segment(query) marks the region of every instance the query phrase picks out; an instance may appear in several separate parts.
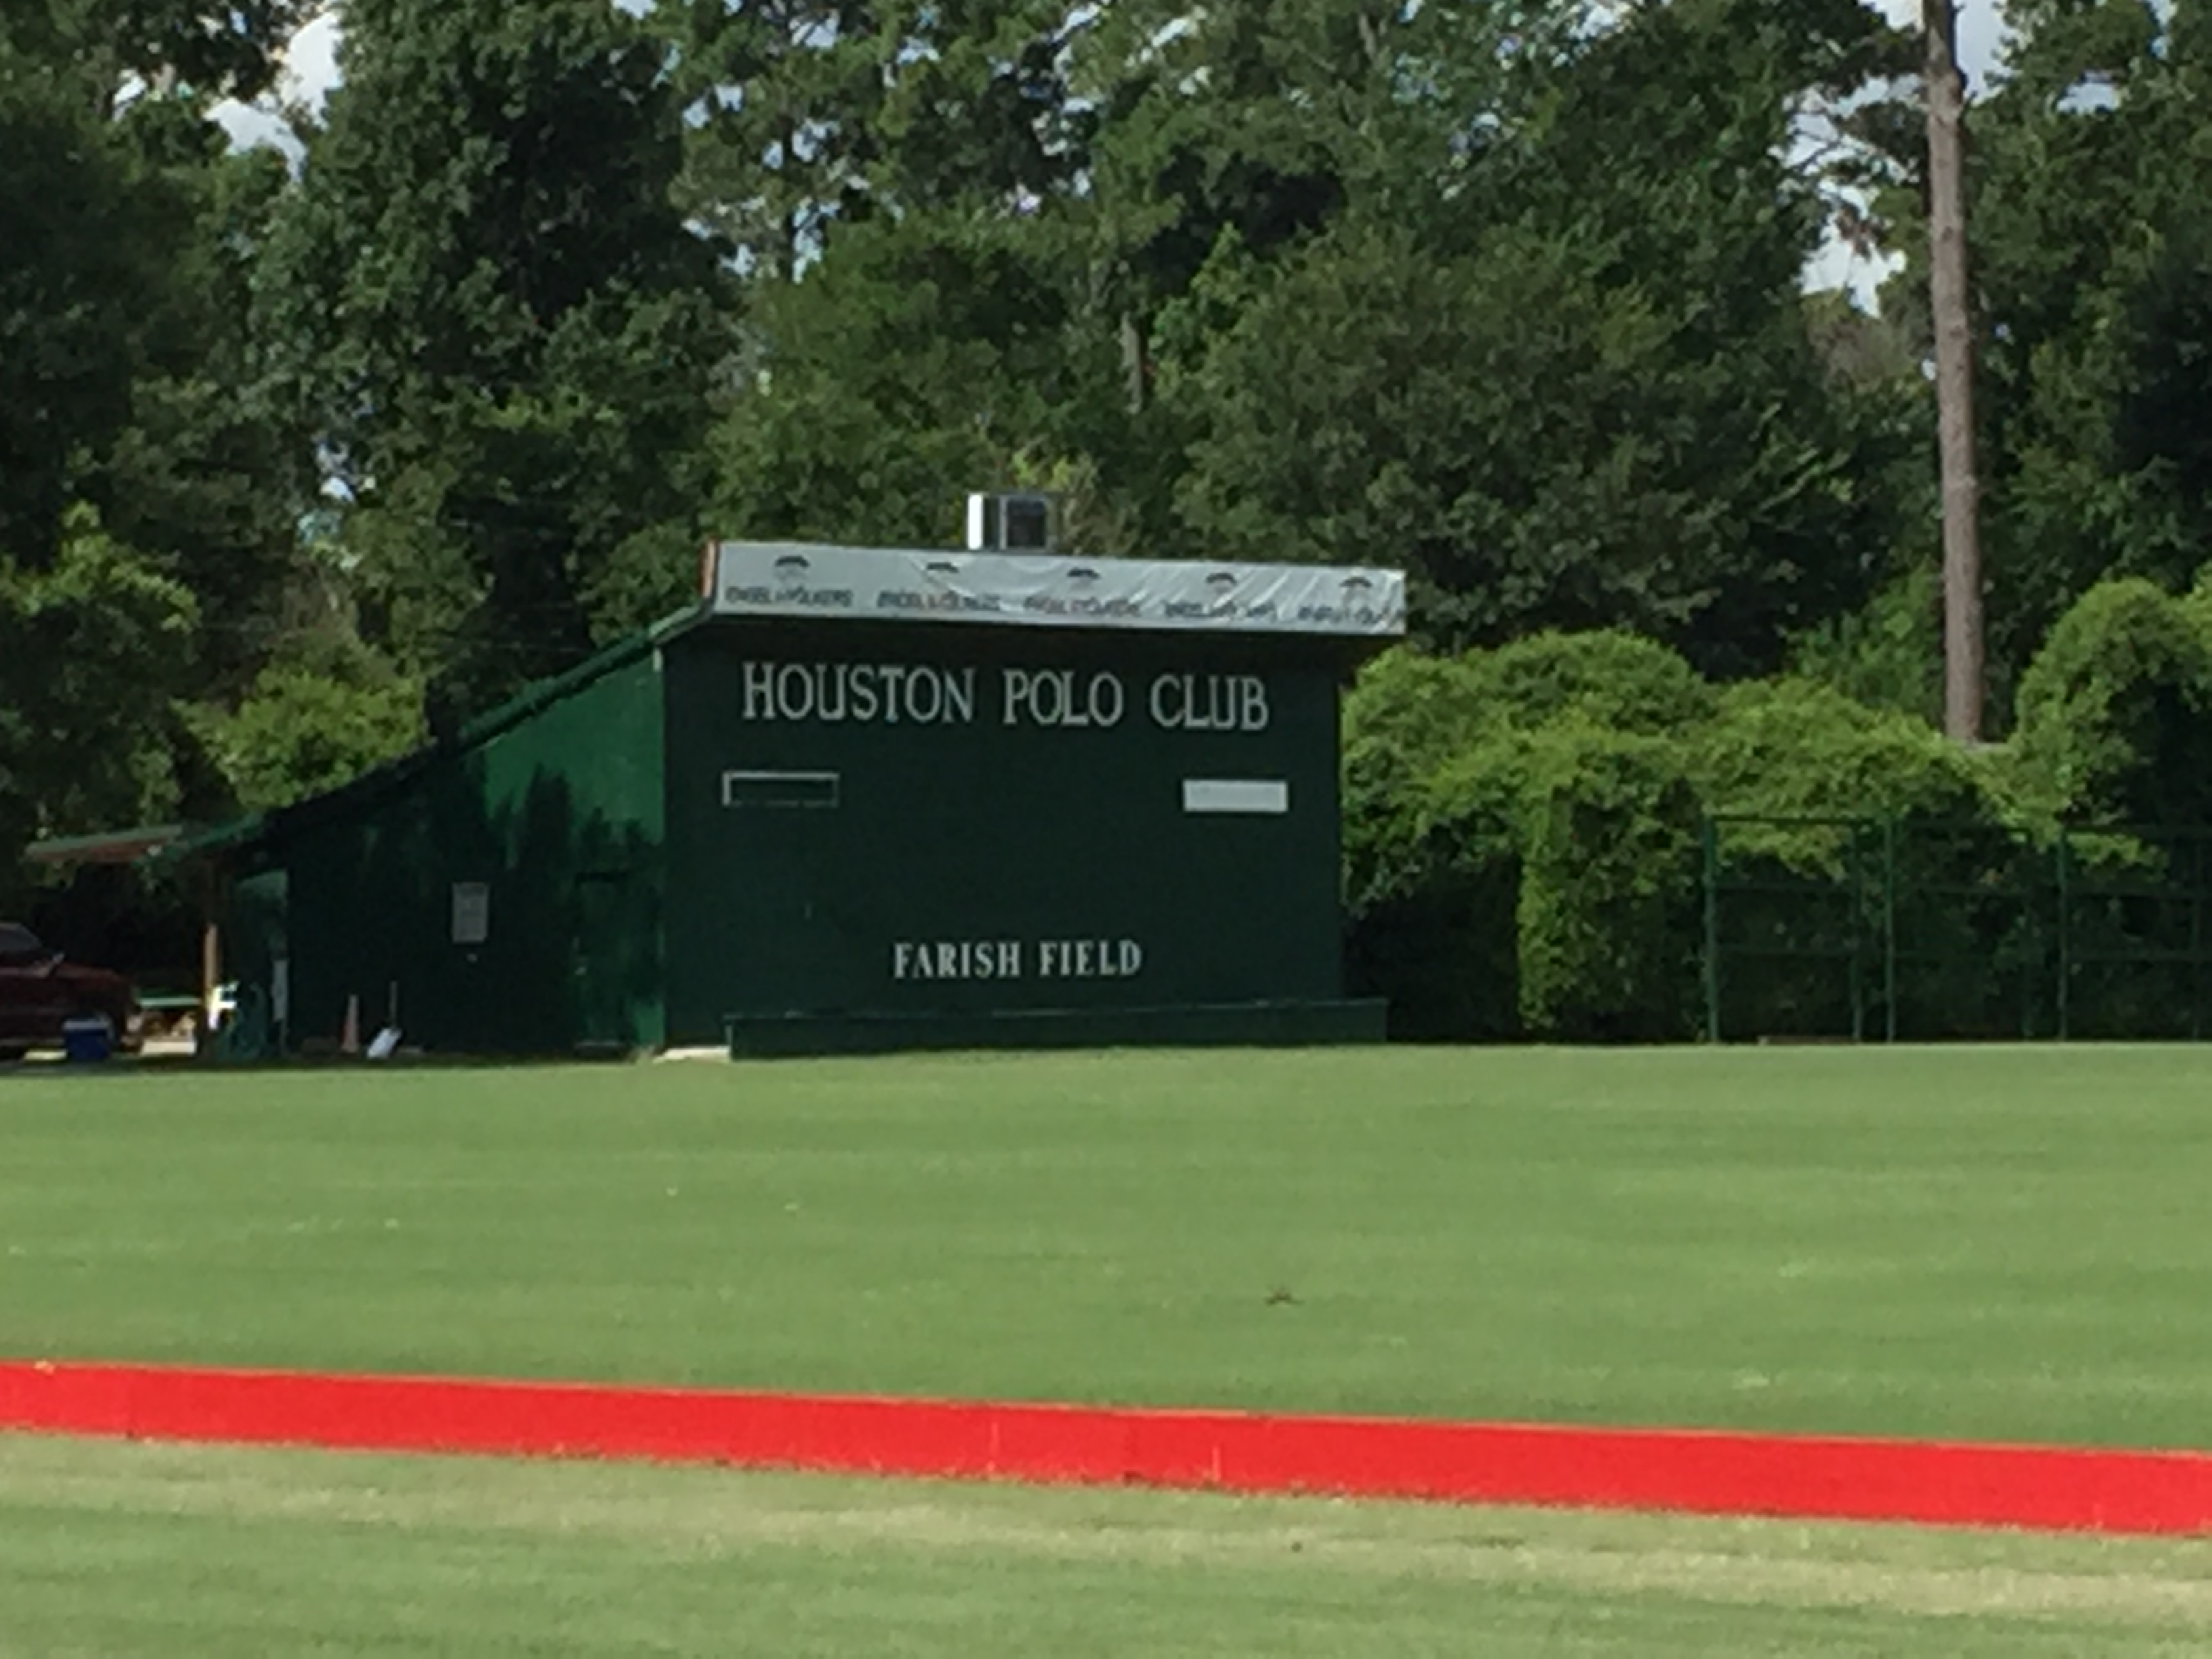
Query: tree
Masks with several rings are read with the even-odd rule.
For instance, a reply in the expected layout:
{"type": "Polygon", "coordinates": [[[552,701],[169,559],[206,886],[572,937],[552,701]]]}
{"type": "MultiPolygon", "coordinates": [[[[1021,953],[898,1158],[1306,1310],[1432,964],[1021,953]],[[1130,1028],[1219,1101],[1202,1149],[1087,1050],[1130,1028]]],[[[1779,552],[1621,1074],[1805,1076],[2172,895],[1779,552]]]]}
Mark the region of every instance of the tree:
{"type": "Polygon", "coordinates": [[[353,507],[345,539],[360,561],[371,624],[447,708],[473,706],[576,659],[600,639],[643,621],[632,606],[689,584],[690,560],[660,584],[631,566],[633,555],[695,535],[708,380],[720,352],[720,295],[712,252],[684,223],[670,195],[681,163],[681,116],[661,41],[603,1],[361,0],[349,9],[341,85],[273,240],[263,314],[289,351],[289,373],[353,507]]]}
{"type": "Polygon", "coordinates": [[[1978,299],[1991,659],[2002,680],[2015,680],[2053,621],[2100,579],[2133,574],[2179,588],[2212,556],[2212,497],[2204,434],[2212,430],[2212,315],[2203,296],[2212,264],[2212,210],[2203,189],[2203,156],[2212,140],[2212,27],[2202,0],[2156,8],[2124,0],[2039,0],[2011,9],[2017,34],[2003,83],[1978,106],[1967,181],[1978,299]]]}
{"type": "Polygon", "coordinates": [[[40,564],[58,549],[64,516],[80,489],[85,461],[103,453],[130,419],[132,384],[147,343],[145,322],[163,289],[155,231],[170,226],[166,204],[102,118],[74,98],[44,61],[0,48],[0,552],[40,564]]]}
{"type": "Polygon", "coordinates": [[[740,356],[716,431],[716,527],[731,533],[943,544],[955,529],[961,490],[1017,482],[1073,481],[1085,538],[1121,544],[1121,514],[1104,499],[1100,459],[1121,444],[1110,345],[1087,331],[1084,265],[1091,108],[1073,87],[1079,46],[1099,14],[1024,0],[786,5],[707,0],[662,9],[676,27],[679,81],[695,101],[686,197],[703,221],[730,234],[745,295],[740,356]]]}
{"type": "Polygon", "coordinates": [[[866,218],[873,207],[867,174],[876,152],[874,121],[884,100],[876,6],[861,0],[657,0],[652,26],[674,45],[676,87],[691,126],[679,193],[682,203],[725,244],[748,274],[763,280],[793,281],[810,258],[817,257],[832,222],[866,218]]]}
{"type": "Polygon", "coordinates": [[[1945,726],[1953,740],[1972,745],[1984,735],[1984,644],[1979,529],[1979,499],[1973,411],[1973,326],[1967,289],[1966,228],[1963,222],[1962,145],[1963,76],[1957,63],[1957,19],[1954,0],[1925,0],[1926,66],[1923,79],[1928,124],[1930,247],[1930,313],[1934,326],[1942,500],[1945,628],[1945,726]]]}
{"type": "Polygon", "coordinates": [[[1072,189],[1085,172],[1092,113],[1068,82],[1073,48],[1098,13],[1033,0],[659,0],[654,20],[674,44],[676,72],[692,128],[682,197],[688,208],[728,242],[744,275],[761,282],[792,282],[824,253],[836,228],[932,212],[956,204],[1001,212],[1028,212],[1042,198],[1072,189]]]}
{"type": "Polygon", "coordinates": [[[948,546],[957,532],[961,491],[1012,483],[1021,464],[1054,458],[1067,346],[1068,301],[1054,264],[1014,228],[945,215],[847,227],[834,254],[799,282],[758,295],[747,323],[754,349],[749,384],[734,395],[716,434],[716,523],[732,535],[948,546]]]}
{"type": "Polygon", "coordinates": [[[44,568],[0,566],[0,848],[10,853],[36,835],[88,832],[171,817],[182,799],[173,704],[191,684],[198,615],[191,593],[146,556],[106,535],[90,509],[73,509],[53,557],[44,568]]]}
{"type": "Polygon", "coordinates": [[[163,96],[176,89],[213,101],[227,98],[252,99],[275,80],[284,44],[319,5],[321,0],[30,0],[0,16],[0,51],[36,60],[81,96],[87,111],[104,118],[114,112],[117,103],[151,89],[163,96]]]}
{"type": "Polygon", "coordinates": [[[1645,289],[1613,287],[1573,239],[1517,230],[1465,258],[1437,258],[1401,232],[1358,229],[1331,237],[1264,289],[1170,393],[1201,431],[1179,501],[1202,542],[1224,553],[1406,564],[1423,634],[1448,647],[1509,638],[1530,628],[1626,625],[1678,643],[1709,667],[1735,673],[1772,664],[1788,632],[1856,603],[1879,565],[1886,527],[1856,489],[1863,458],[1784,305],[1729,358],[1683,350],[1681,323],[1645,289]]]}
{"type": "Polygon", "coordinates": [[[1243,285],[1220,281],[1224,264],[1254,276],[1299,253],[1356,208],[1375,223],[1432,222],[1437,204],[1467,194],[1505,134],[1520,130],[1542,92],[1531,66],[1553,61],[1596,21],[1583,0],[1495,4],[1455,0],[1391,9],[1334,0],[1243,0],[1200,9],[1152,0],[1130,0],[1109,9],[1077,52],[1072,82],[1097,116],[1085,177],[1081,326],[1117,370],[1093,423],[1103,477],[1150,543],[1182,547],[1192,538],[1174,502],[1188,445],[1201,434],[1188,406],[1158,401],[1154,392],[1188,368],[1207,339],[1232,324],[1251,296],[1243,285]]]}
{"type": "Polygon", "coordinates": [[[245,684],[280,638],[306,576],[300,525],[316,501],[317,474],[309,431],[272,386],[267,343],[253,326],[257,268],[290,183],[283,158],[267,149],[235,154],[196,104],[167,100],[131,112],[124,125],[161,178],[172,209],[162,245],[166,281],[142,321],[147,343],[131,387],[130,418],[83,479],[83,490],[117,538],[159,556],[194,592],[202,612],[201,669],[211,694],[226,694],[245,684]]]}
{"type": "Polygon", "coordinates": [[[56,5],[15,9],[0,24],[0,860],[27,836],[221,809],[220,792],[175,711],[180,700],[210,695],[264,647],[295,556],[301,461],[292,434],[255,396],[248,282],[254,241],[286,175],[273,158],[231,158],[187,72],[216,89],[247,88],[264,72],[279,6],[56,5]]]}
{"type": "Polygon", "coordinates": [[[320,791],[333,788],[416,746],[422,738],[421,687],[395,673],[374,654],[341,639],[320,650],[296,651],[264,668],[234,710],[206,710],[198,716],[199,734],[243,810],[261,811],[280,807],[320,791]]]}
{"type": "Polygon", "coordinates": [[[1899,434],[1886,411],[1868,408],[1821,362],[1796,290],[1825,211],[1817,186],[1784,161],[1792,98],[1871,64],[1880,31],[1859,8],[1803,8],[1834,37],[1817,52],[1796,33],[1749,26],[1733,5],[1650,9],[1528,73],[1543,92],[1521,125],[1490,135],[1468,172],[1439,173],[1423,209],[1382,222],[1355,207],[1295,253],[1266,263],[1230,243],[1161,335],[1196,343],[1168,356],[1162,386],[1189,437],[1192,464],[1177,500],[1189,529],[1221,550],[1407,563],[1423,630],[1445,647],[1507,638],[1530,627],[1629,625],[1677,643],[1708,670],[1740,674],[1774,665],[1790,633],[1856,605],[1881,572],[1893,530],[1873,478],[1899,434]]]}

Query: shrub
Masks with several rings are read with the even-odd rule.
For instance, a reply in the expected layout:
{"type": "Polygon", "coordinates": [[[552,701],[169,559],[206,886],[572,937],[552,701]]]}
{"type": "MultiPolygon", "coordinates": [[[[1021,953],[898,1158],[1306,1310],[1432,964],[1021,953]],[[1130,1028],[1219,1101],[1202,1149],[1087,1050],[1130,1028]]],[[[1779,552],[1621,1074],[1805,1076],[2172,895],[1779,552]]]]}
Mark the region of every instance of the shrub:
{"type": "Polygon", "coordinates": [[[2212,814],[2212,596],[2178,600],[2145,580],[2130,579],[2103,583],[2087,592],[2057,621],[2022,678],[2010,759],[2024,798],[2045,818],[2103,827],[2204,823],[2212,814]]]}
{"type": "Polygon", "coordinates": [[[1347,702],[1345,772],[1346,891],[1352,926],[1348,953],[1356,987],[1389,998],[1398,1036],[1507,1038],[1529,1032],[1589,1038],[1672,1035],[1680,1025],[1678,994],[1667,988],[1684,947],[1683,896],[1695,878],[1695,805],[1677,747],[1717,706],[1717,693],[1667,648],[1621,634],[1546,635],[1455,659],[1395,651],[1371,665],[1347,702]]]}
{"type": "Polygon", "coordinates": [[[1684,659],[1662,644],[1618,630],[1575,634],[1545,631],[1472,659],[1487,704],[1498,718],[1526,729],[1566,714],[1578,714],[1596,726],[1656,736],[1679,734],[1711,718],[1719,706],[1719,694],[1684,659]]]}
{"type": "MultiPolygon", "coordinates": [[[[1723,695],[1718,717],[1698,731],[1692,750],[1692,773],[1706,811],[1772,818],[1905,819],[1924,823],[1994,821],[1990,766],[1963,752],[1926,723],[1906,714],[1868,708],[1826,685],[1800,678],[1738,684],[1723,695]]],[[[1732,837],[1774,856],[1801,874],[1838,875],[1850,837],[1848,826],[1754,823],[1730,826],[1732,837]]]]}
{"type": "Polygon", "coordinates": [[[1604,1041],[1663,1039],[1686,1036],[1692,1029],[1696,975],[1698,801],[1685,770],[1684,746],[1676,740],[1607,729],[1580,718],[1547,725],[1530,744],[1520,805],[1521,870],[1516,917],[1519,1006],[1528,1030],[1547,1036],[1604,1041]]]}

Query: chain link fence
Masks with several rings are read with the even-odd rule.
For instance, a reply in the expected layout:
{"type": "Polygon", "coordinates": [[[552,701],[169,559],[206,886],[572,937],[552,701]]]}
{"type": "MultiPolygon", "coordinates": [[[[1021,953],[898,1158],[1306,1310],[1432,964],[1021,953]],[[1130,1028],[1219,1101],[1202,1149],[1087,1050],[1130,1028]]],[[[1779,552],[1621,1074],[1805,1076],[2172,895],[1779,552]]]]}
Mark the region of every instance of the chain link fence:
{"type": "Polygon", "coordinates": [[[1706,819],[1702,834],[1705,1027],[1708,1040],[2200,1039],[2212,1030],[2212,949],[2206,910],[2212,901],[2212,829],[2160,827],[2030,836],[1997,824],[1863,817],[1719,815],[1706,819]]]}

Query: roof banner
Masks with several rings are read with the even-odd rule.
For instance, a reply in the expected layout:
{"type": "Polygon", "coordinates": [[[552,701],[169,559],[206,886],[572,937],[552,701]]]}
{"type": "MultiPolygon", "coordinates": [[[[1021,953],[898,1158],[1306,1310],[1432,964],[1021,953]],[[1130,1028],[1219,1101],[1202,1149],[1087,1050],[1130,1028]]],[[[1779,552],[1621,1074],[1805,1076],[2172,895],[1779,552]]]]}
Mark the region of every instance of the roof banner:
{"type": "Polygon", "coordinates": [[[1406,631],[1404,574],[1383,568],[1073,557],[1067,556],[862,549],[796,544],[726,542],[714,547],[708,568],[712,610],[722,615],[834,617],[1158,630],[1395,637],[1406,631]]]}

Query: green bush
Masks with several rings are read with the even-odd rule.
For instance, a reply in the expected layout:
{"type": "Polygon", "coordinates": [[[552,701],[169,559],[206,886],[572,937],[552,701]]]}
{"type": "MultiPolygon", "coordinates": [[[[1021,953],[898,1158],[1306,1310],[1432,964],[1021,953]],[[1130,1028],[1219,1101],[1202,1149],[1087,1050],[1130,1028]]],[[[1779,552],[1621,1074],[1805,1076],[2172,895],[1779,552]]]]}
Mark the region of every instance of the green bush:
{"type": "Polygon", "coordinates": [[[2179,600],[2147,580],[2128,578],[2092,587],[2057,622],[2023,676],[2018,701],[2018,726],[2008,757],[2024,799],[2047,820],[2101,827],[2204,823],[2212,814],[2212,600],[2203,593],[2179,600]]]}
{"type": "Polygon", "coordinates": [[[1717,694],[1667,648],[1621,634],[1544,635],[1455,659],[1395,651],[1371,665],[1347,700],[1345,769],[1346,888],[1354,985],[1390,1000],[1395,1034],[1425,1038],[1507,1038],[1530,1034],[1595,1039],[1675,1035],[1682,1024],[1676,977],[1686,936],[1684,898],[1695,878],[1695,806],[1679,746],[1717,708],[1717,694]]]}
{"type": "Polygon", "coordinates": [[[1662,644],[1618,630],[1576,634],[1540,633],[1469,659],[1479,674],[1486,705],[1498,720],[1528,729],[1570,714],[1619,731],[1659,736],[1680,734],[1711,718],[1719,705],[1719,693],[1681,657],[1662,644]]]}
{"type": "Polygon", "coordinates": [[[1401,897],[1420,886],[1430,872],[1425,845],[1432,783],[1442,766],[1474,746],[1489,718],[1485,684],[1476,666],[1465,659],[1435,657],[1402,647],[1386,653],[1367,665],[1345,701],[1342,748],[1344,852],[1347,903],[1355,914],[1401,897]]]}
{"type": "Polygon", "coordinates": [[[1695,764],[1701,800],[1716,818],[1712,854],[1727,895],[1722,908],[1723,1030],[1733,1034],[1849,1035],[1856,1019],[1889,1022],[1882,998],[1894,976],[1898,1006],[1951,1033],[2017,1036],[2025,980],[2039,947],[2026,848],[2003,819],[1990,758],[1967,753],[1912,716],[1865,707],[1824,684],[1785,680],[1732,687],[1698,742],[1695,764]]]}
{"type": "Polygon", "coordinates": [[[1747,967],[1727,984],[1730,1029],[1847,1033],[1888,972],[1923,1006],[1964,1029],[2013,1031],[2038,936],[2021,862],[2038,855],[2006,822],[2002,758],[1964,752],[1911,714],[1865,706],[1826,684],[1792,678],[1715,689],[1662,647],[1612,635],[1547,635],[1452,660],[1394,652],[1370,667],[1347,702],[1346,835],[1351,963],[1358,988],[1389,998],[1397,1034],[1427,1038],[1646,1041],[1682,1037],[1699,1029],[1703,1010],[1702,823],[1719,814],[1714,851],[1731,886],[1727,930],[1747,967]],[[1887,928],[1906,943],[1890,963],[1875,946],[1887,928]]]}
{"type": "Polygon", "coordinates": [[[1703,1014],[1704,860],[1717,876],[1720,1013],[1724,1035],[2011,1036],[2057,1030],[2060,997],[2076,1034],[2186,1035],[2212,1027],[2212,992],[2198,982],[2200,894],[2212,890],[2212,586],[2178,599],[2142,580],[2094,587],[2059,621],[2020,684],[2018,731],[2006,745],[1967,751],[1910,713],[1867,705],[1830,682],[1795,677],[1715,689],[1662,647],[1620,635],[1545,635],[1455,659],[1394,652],[1372,665],[1346,703],[1346,843],[1351,961],[1358,988],[1390,998],[1398,1035],[1455,1039],[1660,1040],[1693,1033],[1703,1014]]]}
{"type": "Polygon", "coordinates": [[[1369,877],[1352,907],[1347,958],[1354,986],[1389,999],[1393,1035],[1424,1040],[1504,1040],[1521,1036],[1516,911],[1520,887],[1519,814],[1526,737],[1510,736],[1471,747],[1407,793],[1382,819],[1380,797],[1370,802],[1365,842],[1369,877]]]}
{"type": "Polygon", "coordinates": [[[1656,736],[1678,735],[1711,718],[1719,705],[1719,694],[1674,653],[1648,640],[1611,631],[1578,635],[1545,632],[1492,651],[1442,659],[1406,647],[1387,653],[1366,667],[1346,702],[1344,745],[1346,896],[1353,911],[1402,894],[1431,875],[1439,809],[1432,796],[1480,750],[1569,715],[1601,727],[1656,736]]]}
{"type": "Polygon", "coordinates": [[[392,672],[362,647],[337,671],[325,663],[281,662],[264,667],[235,710],[201,709],[192,714],[201,741],[243,809],[251,811],[277,808],[342,784],[422,742],[422,690],[416,682],[392,672]]]}
{"type": "Polygon", "coordinates": [[[1685,1036],[1694,1030],[1699,805],[1685,769],[1685,745],[1677,740],[1609,729],[1571,717],[1542,727],[1530,744],[1520,805],[1521,872],[1516,915],[1519,1006],[1526,1030],[1546,1037],[1598,1041],[1650,1041],[1685,1036]]]}
{"type": "MultiPolygon", "coordinates": [[[[1993,818],[1990,768],[1911,715],[1869,708],[1825,684],[1801,678],[1741,684],[1723,694],[1718,716],[1698,732],[1691,763],[1700,799],[1709,813],[1749,817],[1910,820],[1919,823],[1978,823],[1993,818]]],[[[1732,837],[1770,854],[1801,874],[1838,875],[1851,838],[1848,824],[1732,824],[1732,837]]]]}

